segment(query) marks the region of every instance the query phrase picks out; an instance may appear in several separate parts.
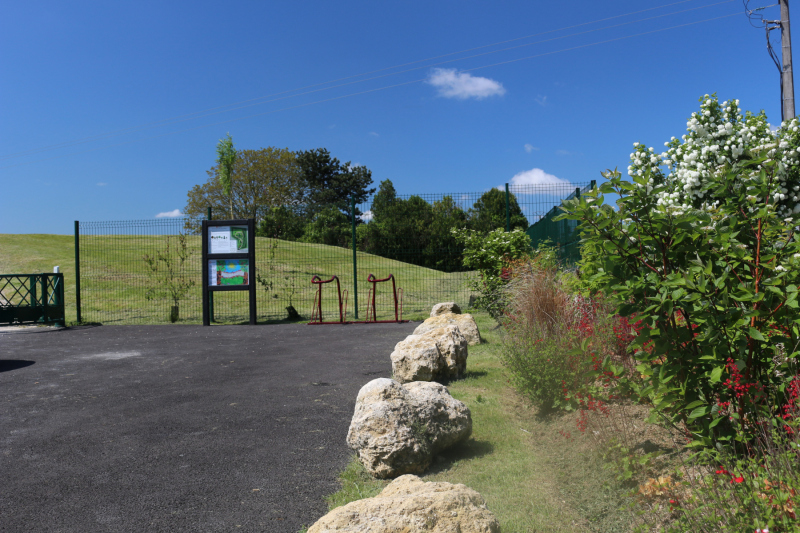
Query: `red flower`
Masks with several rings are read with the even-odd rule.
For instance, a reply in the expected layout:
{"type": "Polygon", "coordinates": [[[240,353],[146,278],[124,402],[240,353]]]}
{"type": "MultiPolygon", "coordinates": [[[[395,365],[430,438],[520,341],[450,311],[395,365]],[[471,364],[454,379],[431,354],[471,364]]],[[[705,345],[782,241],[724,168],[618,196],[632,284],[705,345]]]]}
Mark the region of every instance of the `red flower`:
{"type": "Polygon", "coordinates": [[[744,478],[740,476],[739,477],[735,477],[731,479],[731,483],[742,483],[744,480],[744,478]]]}

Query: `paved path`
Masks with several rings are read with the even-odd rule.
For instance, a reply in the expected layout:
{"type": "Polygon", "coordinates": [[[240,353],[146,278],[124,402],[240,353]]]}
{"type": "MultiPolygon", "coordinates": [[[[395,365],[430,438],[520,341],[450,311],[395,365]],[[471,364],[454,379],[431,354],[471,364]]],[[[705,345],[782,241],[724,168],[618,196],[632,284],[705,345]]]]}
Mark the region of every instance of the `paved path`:
{"type": "Polygon", "coordinates": [[[358,389],[370,379],[391,376],[390,354],[395,344],[411,333],[416,324],[313,326],[296,324],[265,326],[103,326],[54,330],[47,328],[0,332],[0,532],[50,532],[253,531],[296,533],[303,524],[309,525],[327,511],[323,496],[337,490],[336,475],[349,459],[345,438],[358,389]]]}

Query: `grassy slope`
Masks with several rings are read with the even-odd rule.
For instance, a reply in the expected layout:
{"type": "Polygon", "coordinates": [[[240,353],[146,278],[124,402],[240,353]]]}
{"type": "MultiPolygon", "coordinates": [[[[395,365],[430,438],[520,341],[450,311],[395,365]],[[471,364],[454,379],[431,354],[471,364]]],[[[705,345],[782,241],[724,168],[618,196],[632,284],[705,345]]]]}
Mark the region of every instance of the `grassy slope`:
{"type": "MultiPolygon", "coordinates": [[[[166,242],[165,236],[129,235],[112,237],[83,235],[81,247],[82,291],[84,320],[112,323],[131,321],[149,323],[165,322],[170,303],[165,299],[147,301],[144,295],[150,282],[142,256],[162,250],[166,242]]],[[[312,275],[317,274],[327,278],[335,274],[340,278],[343,289],[349,289],[348,318],[354,318],[355,296],[352,285],[352,250],[330,246],[257,238],[257,272],[274,283],[269,292],[257,285],[259,319],[280,319],[285,317],[285,307],[291,302],[304,317],[309,317],[314,300],[315,288],[310,282],[312,275]]],[[[445,273],[360,252],[357,256],[359,283],[358,290],[359,318],[364,320],[369,284],[365,281],[369,273],[384,277],[393,273],[404,293],[405,318],[420,318],[435,302],[449,299],[466,300],[470,294],[464,290],[464,273],[445,273]]],[[[0,235],[0,273],[51,272],[54,265],[59,265],[65,274],[67,314],[68,321],[75,321],[75,281],[73,237],[56,235],[0,235]]],[[[215,294],[216,315],[221,321],[235,322],[245,319],[246,301],[242,292],[215,294]]],[[[182,322],[197,323],[201,318],[201,293],[198,282],[181,304],[182,322]]],[[[378,319],[393,319],[390,283],[379,284],[378,319]]],[[[201,270],[199,237],[188,237],[188,248],[193,253],[185,270],[189,276],[198,276],[201,270]]],[[[324,288],[323,311],[326,321],[339,317],[333,285],[324,288]]]]}
{"type": "MultiPolygon", "coordinates": [[[[542,418],[510,388],[499,359],[500,335],[491,319],[481,313],[475,314],[485,343],[470,348],[466,378],[448,384],[451,395],[469,405],[473,421],[473,434],[468,441],[441,455],[423,478],[429,481],[444,481],[464,484],[480,492],[500,522],[504,533],[599,531],[629,531],[631,517],[619,508],[623,503],[623,488],[615,482],[612,472],[604,468],[589,438],[576,431],[574,415],[566,415],[542,418]]],[[[329,498],[329,506],[335,507],[357,499],[375,495],[389,482],[372,479],[354,459],[342,474],[342,489],[329,498]]]]}

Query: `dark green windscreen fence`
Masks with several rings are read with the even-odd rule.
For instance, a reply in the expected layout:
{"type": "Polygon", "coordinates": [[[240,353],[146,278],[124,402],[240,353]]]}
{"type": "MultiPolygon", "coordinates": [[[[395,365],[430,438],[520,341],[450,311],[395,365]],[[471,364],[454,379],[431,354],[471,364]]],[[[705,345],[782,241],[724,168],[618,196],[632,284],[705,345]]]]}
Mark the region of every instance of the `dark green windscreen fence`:
{"type": "MultiPolygon", "coordinates": [[[[530,226],[527,231],[531,239],[532,246],[535,248],[540,244],[547,242],[555,247],[562,265],[569,267],[575,265],[581,258],[579,243],[580,239],[577,220],[552,220],[563,212],[558,206],[554,206],[530,226]]],[[[583,194],[595,186],[595,182],[593,180],[587,187],[577,187],[565,199],[571,199],[583,194]]]]}
{"type": "MultiPolygon", "coordinates": [[[[257,310],[259,321],[286,319],[290,306],[309,321],[318,287],[310,282],[315,274],[326,280],[335,275],[340,280],[348,320],[364,320],[374,285],[377,320],[394,319],[394,300],[391,282],[368,283],[369,273],[380,279],[394,275],[405,318],[424,318],[436,302],[453,301],[467,308],[473,295],[465,286],[470,273],[463,265],[461,248],[450,229],[468,227],[480,232],[505,227],[527,230],[575,190],[576,184],[562,183],[547,185],[509,186],[509,196],[501,188],[481,193],[401,195],[379,191],[369,202],[354,206],[296,206],[274,209],[269,219],[257,221],[256,266],[257,310]]],[[[178,217],[136,221],[78,222],[77,241],[79,248],[81,320],[111,324],[170,323],[172,307],[178,306],[178,323],[202,323],[201,250],[198,220],[178,217]]],[[[248,297],[246,291],[216,292],[213,296],[213,318],[218,323],[248,322],[248,297]]],[[[338,320],[339,305],[335,282],[322,286],[323,321],[338,320]]]]}

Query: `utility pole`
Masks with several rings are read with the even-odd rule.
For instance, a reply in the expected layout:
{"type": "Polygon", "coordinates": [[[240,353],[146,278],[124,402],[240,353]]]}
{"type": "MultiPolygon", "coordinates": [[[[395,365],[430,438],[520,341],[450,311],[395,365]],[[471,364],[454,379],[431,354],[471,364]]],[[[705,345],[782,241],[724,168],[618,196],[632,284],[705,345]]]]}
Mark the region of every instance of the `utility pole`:
{"type": "Polygon", "coordinates": [[[794,93],[793,82],[792,59],[789,9],[788,0],[779,0],[780,8],[781,43],[782,49],[782,77],[781,75],[783,100],[782,104],[783,116],[783,120],[788,121],[795,117],[794,93]]]}

